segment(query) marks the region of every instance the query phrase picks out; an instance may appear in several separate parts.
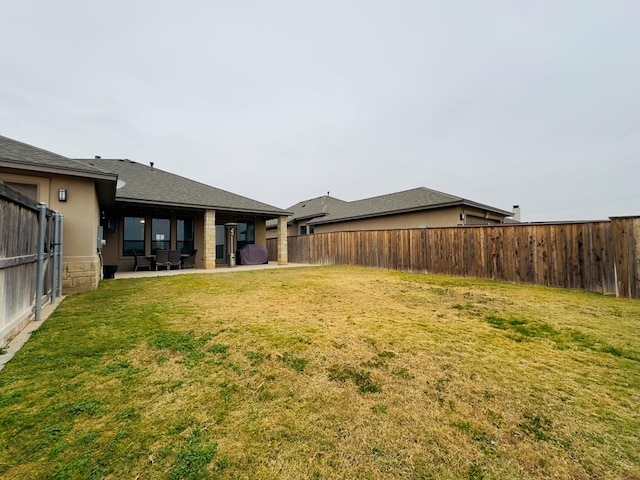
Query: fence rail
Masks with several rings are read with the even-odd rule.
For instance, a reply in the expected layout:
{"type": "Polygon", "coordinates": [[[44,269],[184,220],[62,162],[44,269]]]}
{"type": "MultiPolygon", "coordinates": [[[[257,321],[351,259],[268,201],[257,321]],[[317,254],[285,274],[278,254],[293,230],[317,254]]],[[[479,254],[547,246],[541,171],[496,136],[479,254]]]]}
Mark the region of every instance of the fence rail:
{"type": "MultiPolygon", "coordinates": [[[[340,232],[288,237],[288,258],[291,262],[317,264],[344,264],[376,267],[406,271],[423,272],[509,281],[521,283],[580,289],[633,298],[640,298],[640,217],[615,217],[611,221],[483,226],[340,232]]],[[[268,239],[267,246],[272,260],[276,258],[277,246],[275,239],[268,239]]]]}
{"type": "Polygon", "coordinates": [[[38,204],[8,187],[0,181],[0,347],[13,337],[31,318],[39,319],[42,306],[48,299],[55,300],[56,295],[61,295],[61,260],[62,216],[47,209],[44,204],[38,204]]]}

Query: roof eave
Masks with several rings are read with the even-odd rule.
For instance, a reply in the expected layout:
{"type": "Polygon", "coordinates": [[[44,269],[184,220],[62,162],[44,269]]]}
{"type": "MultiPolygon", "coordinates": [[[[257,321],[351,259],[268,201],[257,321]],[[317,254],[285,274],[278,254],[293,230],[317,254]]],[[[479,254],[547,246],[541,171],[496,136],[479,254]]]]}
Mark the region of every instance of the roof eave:
{"type": "Polygon", "coordinates": [[[367,214],[336,218],[334,219],[321,219],[312,221],[308,223],[314,225],[335,223],[356,220],[393,215],[416,212],[426,210],[430,210],[453,207],[460,205],[466,205],[500,214],[506,216],[511,216],[512,213],[474,202],[468,201],[464,199],[456,200],[455,201],[426,206],[413,207],[402,209],[384,211],[367,214]]]}
{"type": "Polygon", "coordinates": [[[131,204],[152,205],[185,209],[198,210],[211,210],[235,212],[255,215],[266,216],[270,218],[276,218],[282,216],[290,215],[292,212],[254,209],[246,209],[234,207],[215,205],[191,204],[175,202],[170,202],[155,200],[133,198],[131,197],[120,197],[116,196],[116,204],[120,203],[131,204]]]}
{"type": "Polygon", "coordinates": [[[513,212],[500,209],[483,204],[463,199],[461,203],[466,205],[485,210],[502,215],[509,217],[513,215],[513,212]]]}
{"type": "Polygon", "coordinates": [[[46,166],[41,164],[22,161],[16,161],[5,159],[0,159],[0,167],[11,168],[11,169],[42,173],[54,174],[72,176],[104,180],[109,180],[116,182],[117,178],[117,174],[105,172],[98,172],[81,169],[56,167],[46,166]]]}

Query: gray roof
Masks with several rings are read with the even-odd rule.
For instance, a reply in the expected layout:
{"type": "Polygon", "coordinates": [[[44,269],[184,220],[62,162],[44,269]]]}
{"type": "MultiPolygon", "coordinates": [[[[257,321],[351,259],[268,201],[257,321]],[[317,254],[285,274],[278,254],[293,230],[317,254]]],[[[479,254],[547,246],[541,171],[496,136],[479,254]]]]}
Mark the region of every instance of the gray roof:
{"type": "Polygon", "coordinates": [[[0,164],[3,166],[36,171],[44,171],[54,173],[61,173],[74,176],[80,176],[98,178],[110,178],[115,181],[115,176],[96,167],[82,163],[67,157],[5,137],[0,135],[0,164]]]}
{"type": "Polygon", "coordinates": [[[146,204],[222,210],[248,213],[272,217],[291,213],[270,205],[216,188],[142,164],[128,160],[110,159],[73,159],[2,136],[0,136],[0,166],[24,170],[96,178],[99,197],[107,204],[113,201],[115,189],[115,201],[146,204]]]}
{"type": "Polygon", "coordinates": [[[350,203],[327,195],[303,201],[298,203],[290,208],[288,209],[294,212],[293,216],[297,221],[305,219],[320,218],[345,209],[350,203]]]}
{"type": "Polygon", "coordinates": [[[475,207],[505,216],[511,216],[511,212],[464,199],[464,198],[422,187],[414,189],[348,202],[328,196],[320,197],[300,202],[288,209],[294,212],[288,219],[288,223],[304,220],[311,219],[308,223],[313,225],[331,223],[344,221],[440,208],[459,205],[463,205],[475,207]]]}
{"type": "Polygon", "coordinates": [[[185,178],[156,168],[126,159],[76,159],[89,167],[95,167],[118,175],[118,183],[116,193],[116,202],[124,202],[171,206],[186,208],[198,208],[224,210],[272,216],[286,215],[290,213],[279,208],[239,195],[185,178]]]}

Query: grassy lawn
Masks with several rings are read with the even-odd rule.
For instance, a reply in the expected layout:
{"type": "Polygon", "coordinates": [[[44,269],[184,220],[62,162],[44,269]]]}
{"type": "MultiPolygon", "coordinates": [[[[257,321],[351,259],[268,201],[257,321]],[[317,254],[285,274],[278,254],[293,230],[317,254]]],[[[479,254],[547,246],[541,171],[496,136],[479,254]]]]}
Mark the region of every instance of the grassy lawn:
{"type": "Polygon", "coordinates": [[[590,293],[348,267],[307,268],[106,281],[94,292],[69,297],[0,374],[0,478],[7,479],[396,479],[453,479],[600,478],[640,479],[640,303],[590,293]]]}

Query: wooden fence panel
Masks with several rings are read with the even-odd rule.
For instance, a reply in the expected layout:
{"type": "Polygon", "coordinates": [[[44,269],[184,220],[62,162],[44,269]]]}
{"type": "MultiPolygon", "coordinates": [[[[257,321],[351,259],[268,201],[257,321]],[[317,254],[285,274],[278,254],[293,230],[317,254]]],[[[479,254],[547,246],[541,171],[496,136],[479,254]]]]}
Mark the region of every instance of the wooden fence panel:
{"type": "Polygon", "coordinates": [[[614,245],[614,258],[615,272],[617,280],[616,290],[620,296],[635,298],[640,298],[640,217],[617,217],[612,219],[612,225],[614,245]]]}
{"type": "Polygon", "coordinates": [[[0,184],[0,348],[13,335],[15,330],[30,316],[35,299],[37,239],[38,235],[38,214],[35,204],[24,204],[21,198],[12,191],[0,184]]]}
{"type": "Polygon", "coordinates": [[[50,210],[46,210],[45,221],[44,256],[41,271],[38,271],[38,253],[39,219],[38,204],[4,185],[0,181],[0,347],[13,338],[32,317],[39,314],[41,303],[36,297],[38,275],[43,279],[43,297],[48,296],[52,289],[52,257],[53,253],[50,248],[54,233],[54,216],[50,210]]]}
{"type": "MultiPolygon", "coordinates": [[[[289,237],[288,244],[289,261],[297,263],[359,265],[399,270],[493,279],[521,283],[580,289],[640,299],[640,217],[623,217],[609,221],[542,224],[526,224],[340,232],[289,237]]],[[[271,259],[277,258],[277,239],[269,239],[267,243],[271,259]]]]}

